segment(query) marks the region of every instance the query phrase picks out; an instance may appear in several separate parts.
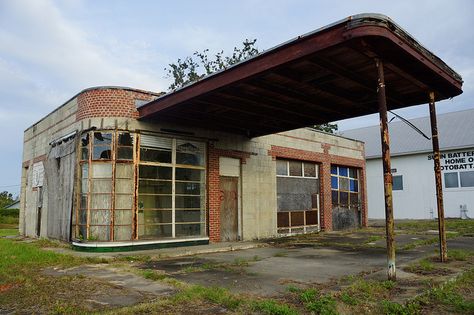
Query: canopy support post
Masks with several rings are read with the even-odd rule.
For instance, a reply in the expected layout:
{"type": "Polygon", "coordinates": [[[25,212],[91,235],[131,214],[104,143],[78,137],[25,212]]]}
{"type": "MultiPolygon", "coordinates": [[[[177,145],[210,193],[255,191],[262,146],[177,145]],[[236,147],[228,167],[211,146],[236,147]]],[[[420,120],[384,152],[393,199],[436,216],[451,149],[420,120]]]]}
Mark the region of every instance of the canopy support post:
{"type": "Polygon", "coordinates": [[[439,238],[440,260],[442,262],[447,262],[447,250],[446,237],[445,224],[444,213],[443,196],[441,175],[440,158],[440,153],[438,135],[437,121],[436,117],[435,100],[435,94],[432,90],[429,94],[429,104],[430,118],[432,137],[433,157],[436,188],[437,205],[439,238]]]}
{"type": "Polygon", "coordinates": [[[383,169],[384,177],[384,189],[385,205],[386,227],[387,255],[388,276],[388,280],[396,281],[395,253],[394,234],[393,204],[392,197],[392,179],[390,153],[390,144],[387,116],[387,110],[383,63],[380,59],[375,58],[375,61],[378,73],[377,93],[379,109],[382,152],[383,169]]]}

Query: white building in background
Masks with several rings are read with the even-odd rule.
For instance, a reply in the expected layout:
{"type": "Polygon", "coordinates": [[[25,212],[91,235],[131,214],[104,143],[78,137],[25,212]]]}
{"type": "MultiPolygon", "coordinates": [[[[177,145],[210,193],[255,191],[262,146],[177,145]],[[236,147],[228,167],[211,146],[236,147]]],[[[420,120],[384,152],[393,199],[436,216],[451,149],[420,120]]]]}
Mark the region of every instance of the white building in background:
{"type": "MultiPolygon", "coordinates": [[[[393,193],[394,215],[395,219],[429,219],[437,216],[434,170],[434,166],[432,158],[432,143],[402,121],[396,120],[389,124],[392,175],[393,175],[393,193]]],[[[438,128],[440,145],[445,217],[459,218],[464,215],[474,218],[474,109],[438,115],[438,128]]],[[[380,130],[378,125],[341,132],[343,136],[363,141],[365,142],[366,168],[368,199],[368,217],[375,219],[385,218],[383,175],[381,153],[380,130]]],[[[409,120],[426,135],[431,137],[430,117],[409,120]]]]}

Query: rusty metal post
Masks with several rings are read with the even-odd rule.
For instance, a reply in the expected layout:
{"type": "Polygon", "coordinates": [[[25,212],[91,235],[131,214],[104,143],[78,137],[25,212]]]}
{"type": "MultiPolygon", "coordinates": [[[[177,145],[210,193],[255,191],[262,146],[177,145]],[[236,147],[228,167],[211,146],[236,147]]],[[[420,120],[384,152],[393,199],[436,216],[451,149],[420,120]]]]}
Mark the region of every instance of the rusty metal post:
{"type": "Polygon", "coordinates": [[[388,276],[388,280],[396,280],[395,252],[394,233],[393,205],[392,196],[392,180],[390,154],[390,148],[389,143],[390,143],[387,118],[387,110],[384,75],[383,62],[379,59],[375,57],[375,61],[378,72],[378,77],[377,94],[379,107],[380,125],[381,135],[382,155],[384,178],[384,189],[385,205],[386,227],[387,253],[388,276]]]}
{"type": "Polygon", "coordinates": [[[440,154],[438,136],[437,123],[435,105],[435,96],[434,92],[429,92],[429,106],[432,138],[433,156],[435,177],[436,189],[437,202],[438,220],[439,238],[440,258],[441,262],[447,262],[447,252],[446,237],[445,226],[444,213],[443,196],[441,175],[440,158],[440,154]]]}

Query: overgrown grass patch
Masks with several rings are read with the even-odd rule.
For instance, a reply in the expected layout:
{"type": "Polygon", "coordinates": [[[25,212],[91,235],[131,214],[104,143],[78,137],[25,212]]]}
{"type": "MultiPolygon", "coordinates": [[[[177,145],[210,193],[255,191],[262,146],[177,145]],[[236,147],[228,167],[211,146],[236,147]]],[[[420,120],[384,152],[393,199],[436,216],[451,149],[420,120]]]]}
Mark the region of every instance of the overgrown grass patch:
{"type": "Polygon", "coordinates": [[[193,300],[201,299],[204,300],[221,305],[230,310],[235,310],[242,303],[242,299],[232,294],[226,289],[218,287],[207,287],[196,285],[190,287],[183,290],[171,298],[173,301],[177,302],[193,300]]]}
{"type": "Polygon", "coordinates": [[[469,259],[467,258],[474,257],[474,251],[469,250],[457,249],[449,249],[448,252],[448,258],[449,260],[460,261],[465,261],[469,259]]]}
{"type": "MultiPolygon", "coordinates": [[[[426,232],[428,230],[438,230],[438,224],[437,220],[406,220],[402,221],[395,221],[395,228],[397,229],[404,230],[416,233],[422,232],[426,232]]],[[[452,232],[457,232],[460,236],[467,235],[474,235],[474,219],[461,220],[463,219],[446,219],[445,224],[446,230],[452,232]]]]}
{"type": "Polygon", "coordinates": [[[299,313],[295,308],[290,306],[286,304],[280,303],[274,300],[264,300],[260,301],[256,301],[252,303],[252,309],[266,315],[298,315],[299,313]]]}

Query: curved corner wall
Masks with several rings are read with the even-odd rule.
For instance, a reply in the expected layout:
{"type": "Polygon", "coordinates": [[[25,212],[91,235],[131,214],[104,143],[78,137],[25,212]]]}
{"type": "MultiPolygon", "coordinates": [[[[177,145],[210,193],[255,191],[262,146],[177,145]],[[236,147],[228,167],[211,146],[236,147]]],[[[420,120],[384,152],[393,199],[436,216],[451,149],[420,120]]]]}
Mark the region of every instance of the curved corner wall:
{"type": "Polygon", "coordinates": [[[76,115],[76,122],[87,118],[102,117],[113,117],[138,118],[137,102],[147,102],[157,97],[149,92],[122,88],[106,87],[101,87],[99,88],[93,88],[85,90],[77,96],[78,108],[76,115]]]}

